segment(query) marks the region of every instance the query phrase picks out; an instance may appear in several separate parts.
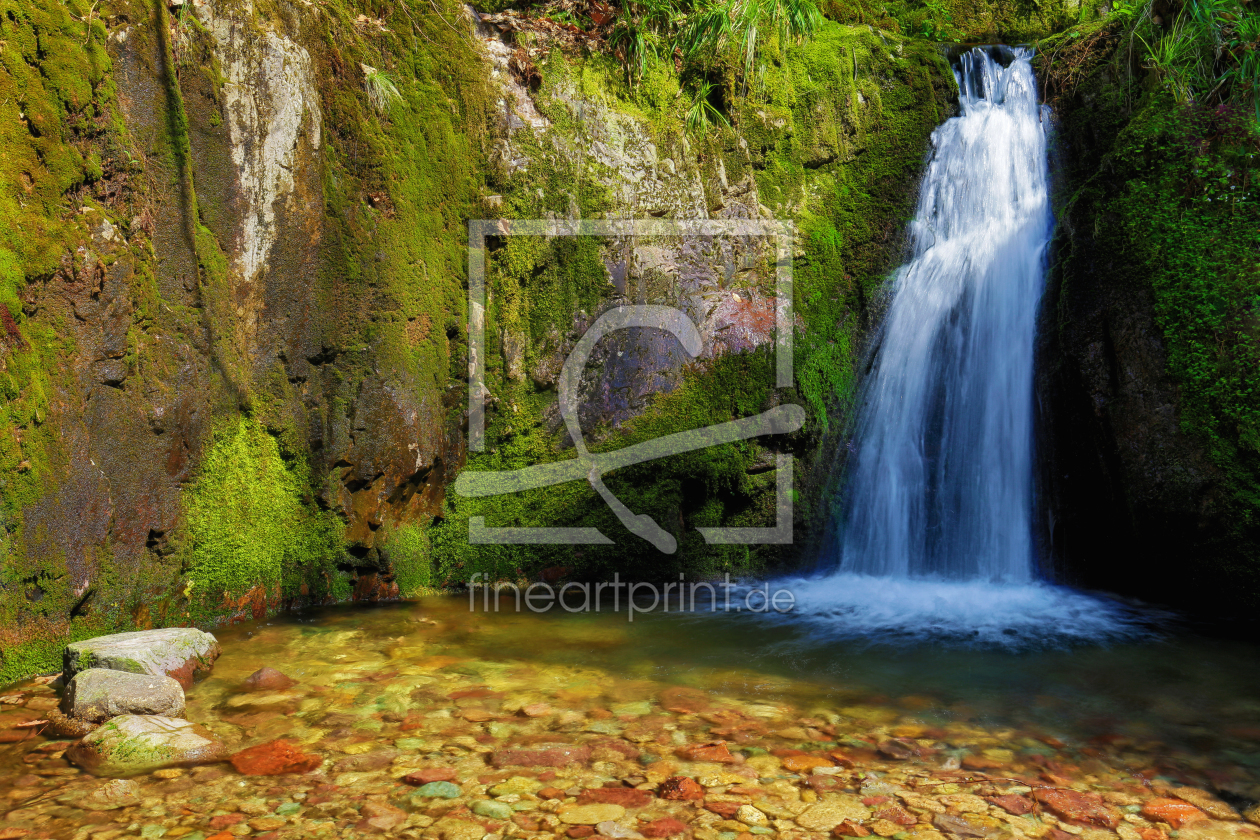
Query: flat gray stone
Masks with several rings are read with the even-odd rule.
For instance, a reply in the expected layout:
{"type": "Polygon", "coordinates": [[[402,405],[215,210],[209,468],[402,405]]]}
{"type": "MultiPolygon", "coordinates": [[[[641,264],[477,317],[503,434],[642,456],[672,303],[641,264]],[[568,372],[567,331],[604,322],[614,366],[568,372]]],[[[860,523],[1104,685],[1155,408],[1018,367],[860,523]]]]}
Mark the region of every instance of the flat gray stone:
{"type": "Polygon", "coordinates": [[[185,720],[158,716],[124,715],[110,720],[65,750],[65,759],[97,776],[127,777],[169,767],[180,767],[218,762],[226,759],[227,748],[203,727],[185,720]]]}
{"type": "Polygon", "coordinates": [[[62,702],[62,711],[71,718],[97,723],[125,714],[154,715],[176,718],[184,717],[185,695],[182,687],[175,679],[162,675],[138,674],[108,669],[94,668],[77,673],[67,686],[62,702]]]}
{"type": "Polygon", "coordinates": [[[174,679],[186,690],[193,685],[194,679],[209,672],[221,652],[215,636],[193,628],[167,628],[109,635],[72,643],[64,651],[63,678],[67,685],[77,673],[94,668],[99,668],[141,674],[168,676],[174,679]]]}

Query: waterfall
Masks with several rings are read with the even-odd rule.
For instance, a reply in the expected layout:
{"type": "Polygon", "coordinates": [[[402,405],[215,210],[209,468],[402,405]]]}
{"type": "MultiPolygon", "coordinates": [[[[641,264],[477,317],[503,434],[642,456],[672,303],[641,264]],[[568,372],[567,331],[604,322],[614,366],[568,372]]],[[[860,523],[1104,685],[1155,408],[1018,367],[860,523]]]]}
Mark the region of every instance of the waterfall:
{"type": "Polygon", "coordinates": [[[895,577],[930,575],[944,578],[1020,582],[1032,580],[1033,361],[1036,312],[1043,285],[1045,254],[1052,230],[1045,121],[1027,49],[1000,49],[1005,66],[987,49],[973,49],[961,57],[957,71],[962,113],[933,132],[933,153],[924,177],[916,216],[910,228],[912,258],[896,273],[892,300],[859,412],[842,539],[842,567],[845,571],[895,577]]]}
{"type": "Polygon", "coordinates": [[[910,227],[910,259],[894,276],[891,300],[860,402],[838,539],[839,558],[822,578],[782,581],[796,593],[797,613],[835,635],[873,639],[952,639],[1011,647],[1115,638],[1135,633],[1134,615],[1117,604],[1036,580],[1033,551],[1033,381],[1036,320],[1053,220],[1050,205],[1047,154],[1048,111],[1039,104],[1030,50],[991,46],[965,52],[956,66],[962,112],[935,130],[916,215],[910,227]]]}

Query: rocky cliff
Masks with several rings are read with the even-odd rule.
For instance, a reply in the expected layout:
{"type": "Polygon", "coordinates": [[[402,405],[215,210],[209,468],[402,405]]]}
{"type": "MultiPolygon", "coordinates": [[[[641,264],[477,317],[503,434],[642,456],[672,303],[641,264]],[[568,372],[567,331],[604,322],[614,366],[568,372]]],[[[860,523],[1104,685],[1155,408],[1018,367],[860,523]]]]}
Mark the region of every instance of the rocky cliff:
{"type": "Polygon", "coordinates": [[[1128,32],[1119,20],[1082,28],[1042,45],[1042,71],[1061,122],[1061,207],[1059,233],[1043,318],[1039,401],[1043,416],[1045,537],[1060,574],[1070,581],[1195,609],[1216,617],[1249,613],[1260,596],[1260,307],[1256,233],[1260,220],[1256,136],[1250,112],[1235,106],[1179,103],[1127,47],[1128,32]]]}
{"type": "Polygon", "coordinates": [[[649,574],[761,567],[775,556],[705,549],[694,525],[774,523],[773,448],[748,442],[609,478],[624,500],[684,538],[676,557],[647,552],[622,530],[616,547],[589,553],[468,545],[467,518],[484,514],[500,524],[614,523],[587,484],[494,503],[452,498],[446,487],[466,461],[467,220],[479,218],[789,219],[796,223],[797,387],[776,392],[768,343],[773,260],[765,242],[721,242],[701,253],[683,240],[491,240],[488,262],[487,447],[475,467],[511,466],[570,457],[554,404],[557,369],[584,324],[622,301],[682,305],[701,326],[706,348],[699,359],[673,358],[652,335],[628,333],[600,348],[583,384],[591,442],[608,447],[751,413],[785,399],[810,406],[810,426],[789,445],[807,457],[850,387],[870,299],[897,252],[928,133],[949,111],[953,81],[935,44],[832,20],[808,43],[769,46],[755,86],[711,94],[710,120],[695,121],[696,89],[669,61],[653,61],[632,84],[618,61],[567,25],[503,13],[487,20],[461,5],[208,0],[180,3],[36,1],[3,3],[3,202],[0,304],[0,681],[47,666],[64,641],[115,629],[222,620],[306,602],[413,594],[487,569],[509,577],[556,565],[586,576],[637,563],[649,574]]]}

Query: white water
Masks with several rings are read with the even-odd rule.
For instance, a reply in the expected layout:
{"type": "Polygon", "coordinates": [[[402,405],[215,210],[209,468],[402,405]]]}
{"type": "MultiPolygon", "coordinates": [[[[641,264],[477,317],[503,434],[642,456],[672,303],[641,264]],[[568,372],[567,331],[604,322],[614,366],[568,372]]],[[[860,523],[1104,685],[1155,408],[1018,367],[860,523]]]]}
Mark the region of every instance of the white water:
{"type": "Polygon", "coordinates": [[[824,620],[835,632],[868,636],[952,637],[1002,643],[1101,638],[1125,632],[1128,622],[1116,606],[1035,580],[1033,538],[1033,381],[1035,325],[1052,228],[1047,157],[1048,113],[1040,106],[1028,49],[975,49],[962,56],[957,71],[962,113],[933,132],[933,153],[924,177],[916,216],[911,226],[912,258],[896,274],[891,303],[860,407],[839,538],[840,567],[827,579],[795,582],[799,611],[824,620]]]}

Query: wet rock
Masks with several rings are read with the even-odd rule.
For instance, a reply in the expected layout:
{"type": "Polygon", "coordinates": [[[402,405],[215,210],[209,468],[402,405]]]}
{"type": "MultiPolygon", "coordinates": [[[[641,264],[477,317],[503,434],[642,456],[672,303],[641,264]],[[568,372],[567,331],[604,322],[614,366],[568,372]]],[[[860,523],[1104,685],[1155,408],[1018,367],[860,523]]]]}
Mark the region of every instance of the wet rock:
{"type": "Polygon", "coordinates": [[[220,761],[226,757],[226,748],[207,729],[184,720],[159,716],[121,715],[110,720],[66,750],[65,757],[70,761],[97,776],[130,776],[166,767],[189,766],[220,761]]]}
{"type": "Polygon", "coordinates": [[[1003,768],[1003,763],[995,759],[984,756],[976,755],[967,755],[962,758],[961,763],[962,768],[974,771],[982,771],[1003,768]]]}
{"type": "Polygon", "coordinates": [[[658,703],[666,710],[680,714],[694,714],[703,712],[711,708],[712,704],[707,694],[701,690],[684,687],[671,687],[661,692],[658,697],[658,703]]]}
{"type": "Polygon", "coordinates": [[[1072,822],[1088,824],[1110,829],[1114,829],[1120,821],[1119,815],[1113,810],[1104,805],[1101,797],[1095,794],[1070,790],[1041,788],[1033,792],[1034,798],[1052,811],[1059,818],[1072,822]]]}
{"type": "Polygon", "coordinates": [[[546,703],[535,703],[523,706],[520,711],[522,715],[531,718],[536,718],[550,716],[554,711],[550,705],[546,703]]]}
{"type": "Polygon", "coordinates": [[[385,748],[358,755],[352,755],[338,760],[334,765],[334,771],[339,772],[368,772],[382,769],[391,765],[394,759],[401,755],[400,751],[394,748],[385,748]]]}
{"type": "Polygon", "coordinates": [[[568,837],[577,839],[590,837],[595,834],[595,827],[587,825],[578,825],[568,828],[565,833],[568,837]]]}
{"type": "Polygon", "coordinates": [[[596,825],[596,830],[599,836],[607,838],[610,840],[643,840],[644,835],[633,829],[625,827],[613,821],[605,821],[596,825]]]}
{"type": "Polygon", "coordinates": [[[573,804],[561,807],[557,814],[562,823],[573,825],[577,824],[590,825],[595,825],[602,822],[618,820],[625,815],[625,810],[622,806],[614,804],[597,804],[581,805],[573,804]]]}
{"type": "Polygon", "coordinates": [[[835,837],[868,837],[871,833],[868,829],[857,823],[850,820],[846,820],[833,828],[831,834],[835,837]]]}
{"type": "Polygon", "coordinates": [[[489,789],[490,795],[498,796],[532,794],[540,790],[544,783],[534,779],[522,776],[516,776],[494,785],[489,789]]]}
{"type": "Polygon", "coordinates": [[[797,824],[810,831],[827,832],[846,821],[861,822],[868,818],[870,813],[856,796],[838,795],[833,798],[810,806],[796,817],[797,824]]]}
{"type": "Polygon", "coordinates": [[[765,813],[751,805],[740,805],[736,812],[735,819],[740,822],[753,827],[763,827],[768,825],[769,820],[765,813]]]}
{"type": "Polygon", "coordinates": [[[419,788],[413,795],[419,797],[453,799],[458,798],[461,792],[459,786],[449,781],[434,781],[426,784],[419,788]]]}
{"type": "Polygon", "coordinates": [[[909,826],[914,825],[918,822],[916,818],[901,808],[894,806],[877,811],[874,815],[874,819],[887,821],[900,826],[909,826]]]}
{"type": "Polygon", "coordinates": [[[120,715],[156,715],[174,718],[182,718],[185,708],[184,688],[175,679],[163,675],[141,674],[101,668],[92,668],[77,673],[69,682],[62,700],[62,711],[69,717],[93,723],[99,723],[120,715]]]}
{"type": "Polygon", "coordinates": [[[116,779],[106,783],[91,791],[86,797],[69,799],[67,803],[89,811],[106,811],[129,807],[139,804],[141,800],[140,786],[133,780],[116,779]]]}
{"type": "Polygon", "coordinates": [[[705,809],[717,814],[727,820],[733,820],[735,819],[741,805],[739,802],[729,801],[706,801],[704,805],[705,809]]]}
{"type": "Polygon", "coordinates": [[[703,799],[705,795],[704,789],[695,780],[685,777],[675,776],[666,779],[658,789],[658,794],[661,799],[680,801],[697,800],[703,799]]]}
{"type": "Polygon", "coordinates": [[[1241,815],[1228,804],[1217,799],[1204,790],[1188,787],[1179,787],[1171,790],[1172,794],[1178,798],[1194,805],[1211,817],[1220,820],[1242,820],[1241,815]]]}
{"type": "Polygon", "coordinates": [[[231,764],[241,774],[253,776],[311,772],[319,768],[324,762],[321,756],[305,753],[299,747],[282,740],[275,740],[243,750],[231,756],[231,764]]]}
{"type": "Polygon", "coordinates": [[[643,836],[649,838],[665,838],[688,833],[690,830],[687,825],[671,817],[666,817],[652,821],[641,827],[640,831],[643,836]]]}
{"type": "Polygon", "coordinates": [[[405,822],[408,816],[405,811],[389,804],[380,802],[367,802],[362,807],[360,813],[364,817],[368,827],[386,832],[390,832],[397,828],[405,822]]]}
{"type": "Polygon", "coordinates": [[[1165,822],[1174,829],[1179,829],[1186,824],[1207,819],[1207,815],[1201,810],[1188,802],[1179,799],[1163,798],[1156,798],[1146,802],[1142,807],[1141,812],[1142,816],[1153,822],[1165,822]]]}
{"type": "Polygon", "coordinates": [[[903,739],[889,739],[879,744],[878,748],[879,752],[888,757],[899,760],[906,760],[917,756],[920,752],[918,745],[911,741],[903,739]]]}
{"type": "Polygon", "coordinates": [[[287,821],[283,818],[271,816],[266,816],[249,820],[248,825],[256,832],[264,833],[277,830],[287,825],[287,821]]]}
{"type": "Polygon", "coordinates": [[[524,766],[537,766],[562,767],[575,762],[579,763],[589,761],[591,757],[591,751],[589,747],[568,745],[558,745],[537,749],[511,749],[499,750],[494,753],[492,761],[495,767],[524,766]]]}
{"type": "Polygon", "coordinates": [[[782,767],[789,772],[798,773],[808,773],[819,767],[831,767],[835,766],[829,759],[808,755],[789,755],[781,759],[782,767]]]}
{"type": "Polygon", "coordinates": [[[191,688],[195,678],[208,674],[221,651],[214,635],[191,628],[167,628],[156,630],[138,631],[103,636],[66,645],[63,660],[63,679],[68,684],[77,673],[94,668],[172,677],[185,689],[191,688]]]}
{"type": "Polygon", "coordinates": [[[490,819],[501,820],[507,820],[511,819],[515,812],[509,803],[490,800],[480,800],[473,803],[472,808],[473,813],[490,819]]]}
{"type": "Polygon", "coordinates": [[[278,670],[268,667],[263,667],[256,671],[244,680],[243,687],[248,691],[283,691],[293,686],[296,682],[278,670]]]}
{"type": "Polygon", "coordinates": [[[1007,795],[988,797],[987,801],[1014,815],[1021,816],[1033,812],[1035,805],[1032,800],[1027,797],[1017,794],[1007,794],[1007,795]]]}
{"type": "Polygon", "coordinates": [[[902,826],[894,822],[883,819],[875,819],[868,824],[871,831],[878,836],[885,838],[889,838],[903,831],[902,826]]]}
{"type": "Polygon", "coordinates": [[[48,724],[43,728],[43,734],[54,737],[75,739],[82,738],[97,728],[100,724],[92,722],[69,717],[59,711],[55,710],[47,713],[48,724]]]}
{"type": "Polygon", "coordinates": [[[701,762],[735,763],[740,760],[730,753],[725,741],[716,741],[683,747],[678,750],[678,755],[685,760],[701,762]]]}
{"type": "Polygon", "coordinates": [[[452,768],[426,768],[409,773],[402,778],[405,783],[415,785],[423,785],[438,781],[453,781],[456,777],[456,771],[452,768]]]}
{"type": "Polygon", "coordinates": [[[591,788],[583,791],[578,797],[577,804],[616,804],[626,808],[633,808],[645,806],[651,801],[653,795],[648,791],[623,787],[606,787],[604,788],[591,788]]]}
{"type": "Polygon", "coordinates": [[[953,837],[970,838],[986,838],[998,833],[999,829],[995,826],[987,825],[975,817],[971,818],[944,813],[940,813],[933,816],[933,825],[942,832],[953,837]]]}

